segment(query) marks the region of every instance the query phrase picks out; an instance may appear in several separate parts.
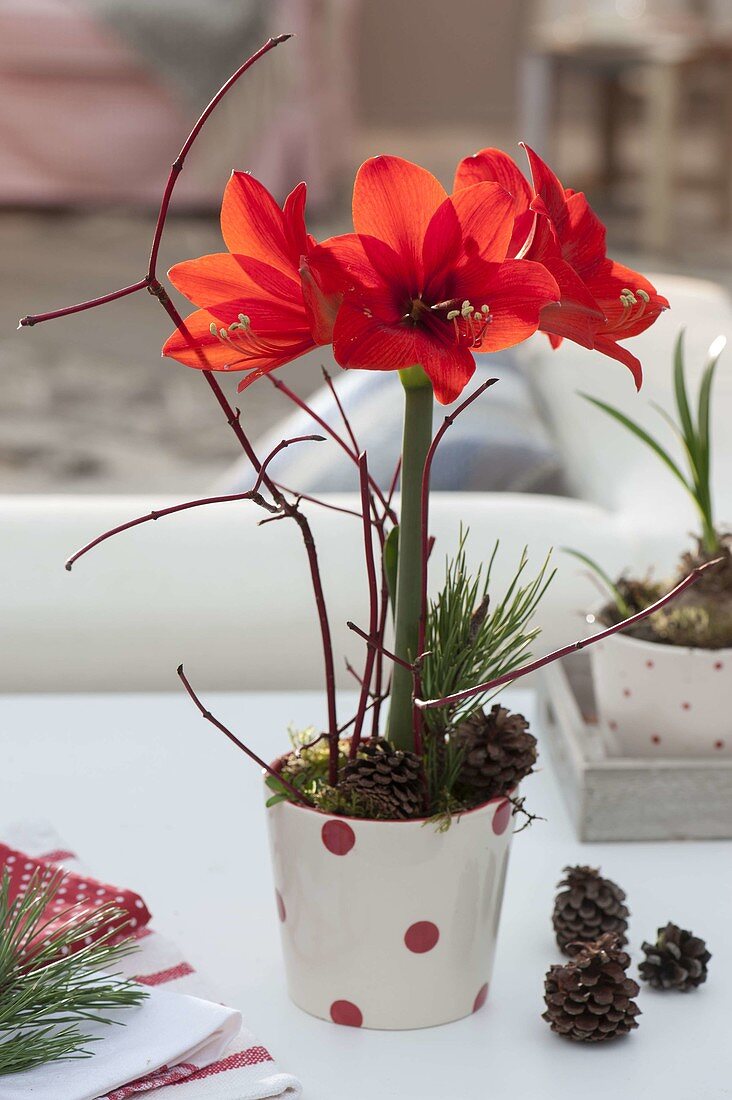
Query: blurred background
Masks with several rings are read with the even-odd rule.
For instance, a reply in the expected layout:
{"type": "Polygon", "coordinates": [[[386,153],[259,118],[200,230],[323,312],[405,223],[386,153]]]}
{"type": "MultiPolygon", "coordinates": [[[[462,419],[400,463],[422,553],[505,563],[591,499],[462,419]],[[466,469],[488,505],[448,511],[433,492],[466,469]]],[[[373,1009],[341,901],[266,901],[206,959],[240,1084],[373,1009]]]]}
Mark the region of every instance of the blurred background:
{"type": "MultiPolygon", "coordinates": [[[[234,445],[199,378],[157,352],[170,329],[163,311],[145,294],[16,334],[17,319],[97,295],[134,281],[143,274],[157,203],[168,169],[194,119],[228,74],[271,33],[294,31],[298,38],[272,52],[222,103],[191,155],[180,180],[161,255],[160,271],[181,259],[221,249],[216,210],[231,168],[251,170],[281,199],[300,178],[308,179],[311,226],[318,237],[347,228],[352,171],[368,154],[394,152],[430,167],[448,187],[459,158],[489,144],[513,151],[523,138],[549,159],[566,185],[586,190],[609,227],[610,254],[642,270],[698,275],[730,287],[732,203],[732,2],[725,0],[321,0],[0,0],[0,310],[0,492],[138,493],[199,490],[236,480],[234,445]]],[[[274,388],[263,382],[248,390],[243,413],[259,434],[276,433],[288,409],[274,388]]],[[[512,481],[443,487],[563,489],[556,463],[545,477],[552,430],[538,415],[536,431],[545,466],[519,486],[512,481]]],[[[320,352],[286,368],[282,375],[305,396],[322,384],[320,352]]]]}

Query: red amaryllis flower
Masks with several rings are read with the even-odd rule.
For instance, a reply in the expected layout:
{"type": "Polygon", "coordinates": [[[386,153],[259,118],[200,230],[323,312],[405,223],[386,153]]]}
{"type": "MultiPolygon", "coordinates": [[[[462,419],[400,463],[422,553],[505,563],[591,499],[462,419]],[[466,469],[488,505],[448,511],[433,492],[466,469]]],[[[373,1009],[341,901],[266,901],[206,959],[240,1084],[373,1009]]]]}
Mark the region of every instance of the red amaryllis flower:
{"type": "Polygon", "coordinates": [[[560,303],[549,305],[542,311],[539,328],[548,334],[553,347],[558,347],[564,337],[623,362],[631,371],[639,388],[642,380],[641,363],[619,341],[638,335],[653,323],[669,304],[642,275],[606,257],[606,230],[582,193],[566,189],[542,159],[527,147],[533,190],[512,159],[500,150],[486,149],[460,163],[455,178],[456,189],[472,186],[480,179],[499,181],[513,196],[515,223],[512,245],[518,253],[544,264],[557,280],[561,295],[560,303]]]}
{"type": "Polygon", "coordinates": [[[165,343],[162,353],[195,368],[222,371],[251,371],[238,387],[241,391],[258,378],[320,344],[329,343],[338,303],[323,296],[307,260],[316,243],[306,230],[304,218],[306,184],[298,184],[280,208],[264,186],[247,173],[234,172],[226,186],[221,211],[221,229],[228,251],[176,264],[168,273],[173,285],[200,308],[185,319],[188,336],[177,330],[165,343]]]}
{"type": "Polygon", "coordinates": [[[311,253],[311,263],[327,290],[345,292],[333,331],[334,354],[341,367],[392,371],[420,364],[432,383],[438,401],[447,404],[458,396],[475,370],[474,352],[494,352],[521,342],[536,330],[541,309],[559,296],[555,280],[542,265],[526,260],[506,259],[514,226],[514,204],[510,195],[496,183],[481,182],[450,197],[430,173],[416,165],[391,155],[369,159],[359,170],[354,186],[353,213],[355,233],[330,239],[311,253]]]}

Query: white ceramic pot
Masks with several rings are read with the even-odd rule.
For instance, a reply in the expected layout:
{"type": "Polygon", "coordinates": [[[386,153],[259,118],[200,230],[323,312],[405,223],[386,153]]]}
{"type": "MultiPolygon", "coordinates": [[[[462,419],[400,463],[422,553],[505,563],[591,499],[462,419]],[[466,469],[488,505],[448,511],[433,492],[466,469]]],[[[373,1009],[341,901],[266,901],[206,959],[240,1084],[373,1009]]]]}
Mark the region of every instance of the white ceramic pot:
{"type": "Polygon", "coordinates": [[[443,833],[431,821],[385,822],[331,816],[284,801],[266,809],[289,993],[293,1001],[310,1014],[344,1025],[393,1030],[428,1027],[459,1019],[481,1008],[488,995],[512,831],[511,803],[502,797],[462,815],[443,833]]]}
{"type": "Polygon", "coordinates": [[[728,756],[732,754],[732,649],[711,650],[665,645],[616,634],[590,648],[594,686],[599,721],[610,745],[621,755],[650,757],[657,756],[728,756]]]}

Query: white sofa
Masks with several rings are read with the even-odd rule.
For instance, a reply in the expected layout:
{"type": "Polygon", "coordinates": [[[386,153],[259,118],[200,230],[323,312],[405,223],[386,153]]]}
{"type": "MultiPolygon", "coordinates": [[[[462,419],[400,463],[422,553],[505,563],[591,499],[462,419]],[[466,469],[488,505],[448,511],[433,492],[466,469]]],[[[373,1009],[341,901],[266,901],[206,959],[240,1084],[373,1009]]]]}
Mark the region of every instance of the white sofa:
{"type": "MultiPolygon", "coordinates": [[[[81,560],[69,575],[62,566],[67,555],[105,529],[170,502],[150,497],[0,497],[0,691],[156,690],[176,687],[175,667],[183,660],[196,684],[208,688],[318,688],[322,681],[317,628],[305,558],[294,525],[286,521],[259,528],[260,511],[249,503],[230,503],[182,513],[119,535],[81,560]]],[[[612,574],[629,565],[672,567],[695,517],[669,475],[625,433],[574,395],[582,387],[619,403],[649,425],[657,421],[648,398],[670,405],[669,364],[674,335],[680,322],[689,325],[689,373],[694,380],[708,343],[720,332],[732,333],[732,315],[727,297],[713,285],[660,277],[657,282],[673,301],[674,310],[636,343],[647,369],[644,395],[637,398],[623,368],[567,344],[554,354],[540,338],[528,352],[533,378],[554,424],[579,499],[503,494],[435,494],[431,526],[437,538],[431,571],[433,591],[442,575],[444,556],[455,548],[461,519],[470,526],[469,558],[473,565],[486,558],[499,535],[501,546],[495,577],[500,592],[526,544],[536,568],[550,547],[575,546],[598,558],[612,574]]],[[[363,645],[344,628],[347,617],[366,623],[366,597],[361,566],[360,526],[354,518],[308,506],[318,542],[337,651],[358,661],[363,645]]],[[[537,616],[545,631],[537,651],[571,641],[587,629],[580,612],[597,599],[595,588],[575,561],[557,553],[558,574],[537,616]]],[[[732,439],[725,429],[732,407],[732,362],[720,365],[716,414],[715,476],[721,516],[732,520],[732,439]]],[[[353,684],[341,670],[342,684],[353,684]]]]}
{"type": "MultiPolygon", "coordinates": [[[[93,551],[66,573],[63,559],[101,531],[167,502],[150,497],[8,497],[1,502],[0,583],[1,626],[0,691],[154,690],[176,687],[175,667],[183,660],[195,683],[212,688],[319,687],[322,673],[317,627],[306,561],[295,525],[285,521],[259,528],[260,510],[249,503],[230,503],[182,513],[127,531],[93,551]]],[[[432,528],[437,537],[432,566],[433,589],[442,573],[445,554],[455,549],[461,518],[470,525],[469,556],[474,565],[487,557],[498,534],[502,544],[495,574],[497,592],[502,588],[526,543],[531,549],[531,566],[538,566],[551,545],[567,543],[610,556],[610,565],[620,568],[627,554],[625,537],[613,517],[591,503],[521,495],[438,494],[434,502],[432,528]]],[[[353,518],[311,506],[308,510],[316,535],[337,650],[360,662],[363,644],[344,627],[348,617],[365,625],[367,616],[360,524],[353,518]]],[[[547,627],[543,645],[554,645],[578,635],[584,627],[579,611],[593,598],[593,590],[567,558],[543,603],[541,618],[547,627]]],[[[356,498],[338,498],[353,506],[356,498]]],[[[342,685],[353,684],[343,673],[342,685]]]]}
{"type": "Polygon", "coordinates": [[[718,521],[732,527],[732,437],[728,428],[732,417],[732,306],[726,290],[710,282],[678,276],[654,275],[649,276],[670,301],[671,309],[630,345],[645,367],[642,391],[637,394],[629,370],[567,341],[553,354],[541,341],[532,340],[519,351],[564,457],[569,484],[579,498],[592,501],[624,517],[645,549],[645,566],[657,563],[663,568],[673,568],[679,555],[679,542],[698,526],[694,508],[683,488],[654,455],[625,429],[578,396],[583,390],[615,406],[638,421],[680,458],[680,446],[651,403],[655,403],[674,413],[671,367],[674,344],[679,330],[684,327],[688,386],[693,403],[711,343],[722,334],[730,344],[721,356],[714,385],[712,474],[718,521]]]}

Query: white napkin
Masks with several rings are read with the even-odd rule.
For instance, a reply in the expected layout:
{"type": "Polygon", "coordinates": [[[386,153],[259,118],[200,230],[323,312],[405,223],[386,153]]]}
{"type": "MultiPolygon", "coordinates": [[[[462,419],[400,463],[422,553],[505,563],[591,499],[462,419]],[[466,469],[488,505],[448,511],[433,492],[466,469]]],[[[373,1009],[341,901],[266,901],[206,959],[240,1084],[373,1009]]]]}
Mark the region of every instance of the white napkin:
{"type": "Polygon", "coordinates": [[[155,988],[141,1006],[109,1014],[125,1026],[92,1024],[86,1029],[90,1035],[100,1036],[100,1040],[89,1045],[92,1058],[47,1064],[29,1071],[0,1077],[0,1097],[4,1100],[95,1100],[155,1071],[183,1063],[199,1069],[217,1061],[238,1034],[241,1026],[241,1017],[238,1012],[200,999],[155,988]]]}
{"type": "MultiPolygon", "coordinates": [[[[302,1085],[294,1076],[281,1072],[269,1053],[243,1024],[239,1013],[208,1000],[212,993],[175,945],[148,927],[138,931],[139,949],[118,964],[125,977],[134,977],[149,988],[151,995],[139,1008],[118,1013],[126,1026],[101,1027],[104,1038],[90,1047],[97,1052],[89,1059],[45,1066],[28,1073],[0,1076],[0,1100],[133,1100],[137,1097],[153,1100],[299,1100],[302,1085]]],[[[0,839],[15,848],[79,874],[88,873],[74,853],[68,850],[54,830],[44,823],[14,825],[1,831],[0,839]]]]}

